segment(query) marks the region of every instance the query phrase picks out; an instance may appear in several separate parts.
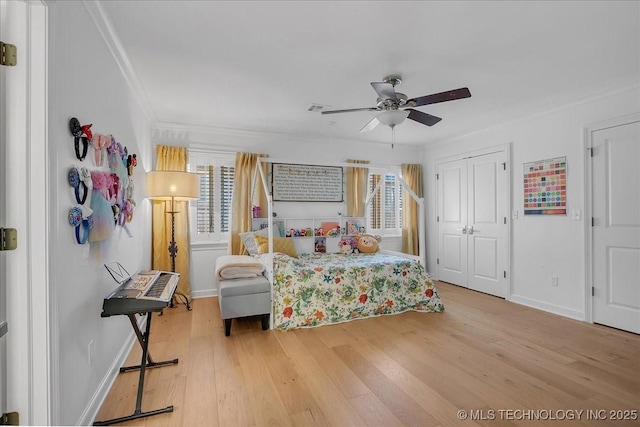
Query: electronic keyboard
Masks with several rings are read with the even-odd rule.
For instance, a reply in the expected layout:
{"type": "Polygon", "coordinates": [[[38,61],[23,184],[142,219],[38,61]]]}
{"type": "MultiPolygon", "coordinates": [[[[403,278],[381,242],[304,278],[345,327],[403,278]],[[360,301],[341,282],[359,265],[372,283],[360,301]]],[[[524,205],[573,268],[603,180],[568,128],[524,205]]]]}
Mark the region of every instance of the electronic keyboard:
{"type": "Polygon", "coordinates": [[[149,271],[140,271],[131,278],[119,264],[114,272],[109,266],[105,265],[114,278],[120,285],[104,299],[101,317],[108,317],[114,315],[123,315],[160,311],[169,304],[177,287],[180,275],[177,273],[153,270],[149,271]]]}

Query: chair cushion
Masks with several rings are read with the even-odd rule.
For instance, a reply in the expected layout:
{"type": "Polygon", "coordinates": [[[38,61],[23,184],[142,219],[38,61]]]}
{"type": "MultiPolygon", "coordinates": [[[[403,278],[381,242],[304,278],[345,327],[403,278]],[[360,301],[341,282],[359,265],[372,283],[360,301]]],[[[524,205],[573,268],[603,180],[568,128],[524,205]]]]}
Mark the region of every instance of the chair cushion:
{"type": "Polygon", "coordinates": [[[269,282],[266,277],[261,275],[250,278],[242,278],[218,281],[218,295],[222,297],[231,296],[237,296],[261,293],[270,293],[270,287],[269,282]]]}

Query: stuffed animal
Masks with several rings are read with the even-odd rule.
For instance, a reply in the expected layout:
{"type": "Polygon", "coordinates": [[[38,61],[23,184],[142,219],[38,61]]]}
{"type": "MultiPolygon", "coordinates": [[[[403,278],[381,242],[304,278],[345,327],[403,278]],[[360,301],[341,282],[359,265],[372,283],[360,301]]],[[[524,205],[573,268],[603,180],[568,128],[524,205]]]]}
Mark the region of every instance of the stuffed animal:
{"type": "Polygon", "coordinates": [[[353,250],[349,241],[345,241],[343,242],[339,242],[339,248],[341,253],[345,255],[351,254],[353,250]]]}
{"type": "Polygon", "coordinates": [[[381,236],[376,235],[376,236],[369,234],[359,234],[357,238],[357,247],[360,253],[374,253],[378,251],[379,247],[378,243],[381,241],[381,236]]]}
{"type": "Polygon", "coordinates": [[[354,253],[357,253],[357,242],[355,238],[356,237],[348,237],[350,238],[345,238],[341,239],[338,243],[339,250],[342,254],[346,255],[354,253]]]}

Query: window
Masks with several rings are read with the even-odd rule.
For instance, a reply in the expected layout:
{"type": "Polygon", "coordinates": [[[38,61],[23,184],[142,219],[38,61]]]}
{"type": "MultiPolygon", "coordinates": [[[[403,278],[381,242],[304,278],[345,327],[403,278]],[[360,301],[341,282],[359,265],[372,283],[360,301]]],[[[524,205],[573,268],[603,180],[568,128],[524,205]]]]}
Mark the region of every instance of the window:
{"type": "Polygon", "coordinates": [[[200,181],[200,198],[191,203],[191,242],[206,242],[227,241],[230,228],[233,189],[234,181],[234,171],[235,155],[217,155],[199,152],[189,152],[190,171],[199,175],[200,181]]]}
{"type": "Polygon", "coordinates": [[[368,207],[367,216],[368,231],[372,233],[383,235],[400,235],[402,231],[402,208],[403,188],[400,180],[396,175],[387,173],[377,173],[374,171],[370,171],[368,183],[368,194],[373,194],[368,207]]]}

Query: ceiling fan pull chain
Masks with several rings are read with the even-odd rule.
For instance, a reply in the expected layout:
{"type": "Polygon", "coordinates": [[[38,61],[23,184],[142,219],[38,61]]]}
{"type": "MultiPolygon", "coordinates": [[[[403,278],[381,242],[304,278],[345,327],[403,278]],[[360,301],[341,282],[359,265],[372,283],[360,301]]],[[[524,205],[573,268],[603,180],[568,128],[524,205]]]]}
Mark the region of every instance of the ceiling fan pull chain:
{"type": "Polygon", "coordinates": [[[392,127],[391,125],[392,135],[392,144],[391,148],[394,149],[395,141],[395,125],[393,125],[392,127]]]}

